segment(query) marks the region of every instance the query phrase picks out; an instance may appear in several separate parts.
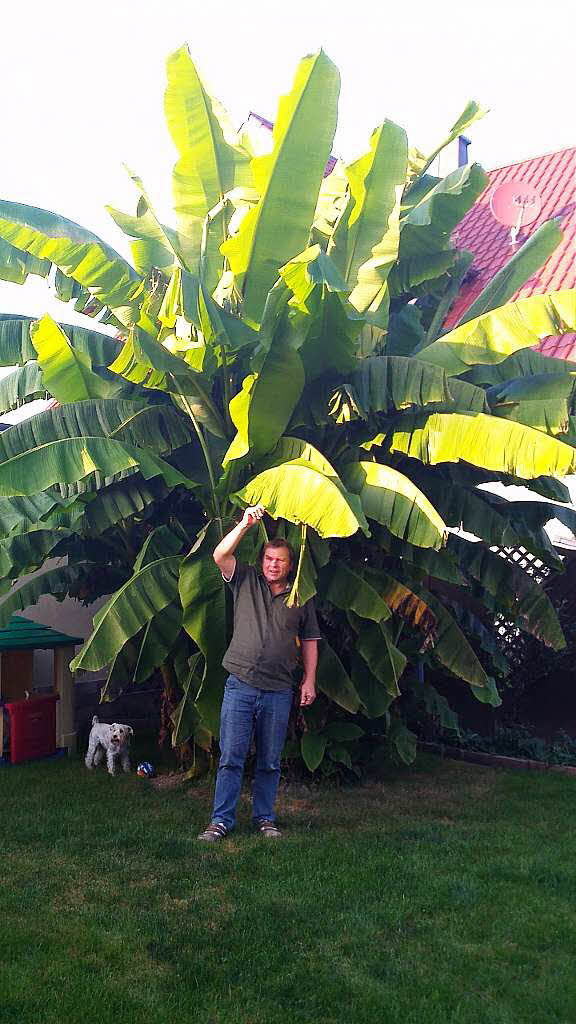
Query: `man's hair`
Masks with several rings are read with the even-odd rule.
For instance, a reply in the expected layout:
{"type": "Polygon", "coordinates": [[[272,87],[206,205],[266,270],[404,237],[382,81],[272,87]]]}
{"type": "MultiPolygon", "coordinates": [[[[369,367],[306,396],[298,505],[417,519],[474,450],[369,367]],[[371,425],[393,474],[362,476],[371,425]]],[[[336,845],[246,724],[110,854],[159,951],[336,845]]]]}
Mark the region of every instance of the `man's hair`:
{"type": "Polygon", "coordinates": [[[259,558],[260,565],[262,565],[263,558],[265,553],[268,549],[273,549],[284,548],[288,551],[290,559],[290,569],[293,570],[296,564],[296,557],[294,549],[290,543],[284,537],[276,537],[264,543],[260,549],[259,558]]]}

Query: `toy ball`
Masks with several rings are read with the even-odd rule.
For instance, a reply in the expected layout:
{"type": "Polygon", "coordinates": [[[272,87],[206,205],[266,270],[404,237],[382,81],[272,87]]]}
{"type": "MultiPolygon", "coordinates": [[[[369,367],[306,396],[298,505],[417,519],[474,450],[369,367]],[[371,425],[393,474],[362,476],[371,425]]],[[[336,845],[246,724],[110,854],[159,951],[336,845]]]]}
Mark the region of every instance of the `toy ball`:
{"type": "Polygon", "coordinates": [[[155,770],[153,766],[150,762],[141,762],[137,767],[137,775],[141,777],[155,777],[155,770]]]}

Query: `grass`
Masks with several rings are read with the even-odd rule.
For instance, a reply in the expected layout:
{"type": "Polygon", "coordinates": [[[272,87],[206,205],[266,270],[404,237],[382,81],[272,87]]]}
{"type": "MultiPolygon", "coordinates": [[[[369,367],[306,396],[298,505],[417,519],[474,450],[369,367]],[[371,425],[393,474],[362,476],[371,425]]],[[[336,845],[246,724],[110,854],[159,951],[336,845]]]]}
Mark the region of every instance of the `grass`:
{"type": "Polygon", "coordinates": [[[279,805],[286,836],[277,844],[249,834],[247,801],[237,834],[218,846],[204,847],[193,838],[209,818],[209,785],[162,791],[134,775],[110,779],[102,769],[89,774],[78,760],[0,767],[0,828],[2,876],[0,930],[0,1022],[36,1023],[161,1024],[183,1021],[207,1024],[373,1024],[572,1024],[576,1019],[576,841],[573,825],[575,783],[571,777],[501,771],[426,758],[414,768],[358,788],[323,791],[294,786],[284,791],[279,805]]]}

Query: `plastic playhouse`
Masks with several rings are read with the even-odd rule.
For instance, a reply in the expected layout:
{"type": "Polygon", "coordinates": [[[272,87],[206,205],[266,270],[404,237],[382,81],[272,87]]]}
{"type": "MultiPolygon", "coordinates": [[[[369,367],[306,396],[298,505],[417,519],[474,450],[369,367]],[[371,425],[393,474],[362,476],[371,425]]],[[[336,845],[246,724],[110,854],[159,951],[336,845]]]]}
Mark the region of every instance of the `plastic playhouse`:
{"type": "Polygon", "coordinates": [[[76,749],[76,734],[74,726],[74,696],[73,679],[69,665],[74,656],[76,645],[83,642],[81,638],[69,636],[42,624],[14,615],[6,627],[0,629],[0,761],[9,761],[14,764],[27,760],[45,757],[61,752],[70,753],[76,749]],[[35,651],[52,651],[51,681],[39,688],[35,677],[35,651]]]}

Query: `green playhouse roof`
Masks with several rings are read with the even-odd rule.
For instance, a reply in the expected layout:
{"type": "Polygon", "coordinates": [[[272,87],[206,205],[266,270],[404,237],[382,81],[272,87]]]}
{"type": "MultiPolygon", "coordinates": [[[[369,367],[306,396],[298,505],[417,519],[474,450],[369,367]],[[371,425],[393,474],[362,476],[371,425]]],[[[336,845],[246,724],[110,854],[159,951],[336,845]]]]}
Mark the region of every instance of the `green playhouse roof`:
{"type": "Polygon", "coordinates": [[[74,646],[83,642],[83,638],[69,636],[50,627],[33,621],[18,615],[13,615],[7,625],[0,629],[0,650],[17,649],[51,649],[62,646],[74,646]]]}

